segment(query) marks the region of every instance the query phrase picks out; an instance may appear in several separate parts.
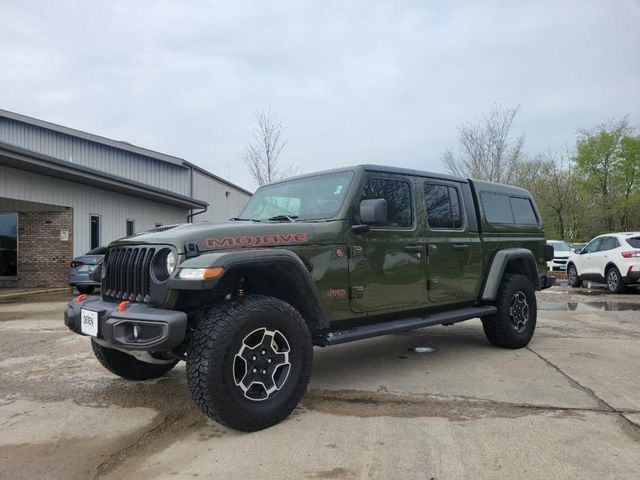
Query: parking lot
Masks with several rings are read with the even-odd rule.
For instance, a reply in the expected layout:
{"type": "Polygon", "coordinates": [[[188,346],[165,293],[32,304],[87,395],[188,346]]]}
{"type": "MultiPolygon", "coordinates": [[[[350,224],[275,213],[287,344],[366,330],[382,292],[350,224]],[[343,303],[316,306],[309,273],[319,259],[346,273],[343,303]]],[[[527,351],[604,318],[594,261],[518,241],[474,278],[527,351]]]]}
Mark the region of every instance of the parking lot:
{"type": "Polygon", "coordinates": [[[68,333],[61,320],[66,298],[58,297],[0,304],[0,478],[22,479],[45,478],[427,478],[640,478],[640,293],[615,296],[556,287],[539,294],[538,328],[529,348],[514,351],[492,348],[485,339],[479,320],[368,340],[326,349],[316,349],[313,376],[307,395],[291,417],[273,428],[252,434],[237,433],[220,426],[201,415],[190,399],[182,364],[160,380],[135,383],[125,381],[105,371],[93,357],[88,339],[68,333]]]}

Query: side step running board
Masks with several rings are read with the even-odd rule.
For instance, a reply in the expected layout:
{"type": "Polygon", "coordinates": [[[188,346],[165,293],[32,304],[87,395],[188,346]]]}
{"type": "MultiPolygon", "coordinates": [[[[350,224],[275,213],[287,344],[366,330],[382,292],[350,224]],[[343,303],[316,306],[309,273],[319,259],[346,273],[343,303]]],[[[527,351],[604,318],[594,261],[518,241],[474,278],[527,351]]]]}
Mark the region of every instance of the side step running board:
{"type": "Polygon", "coordinates": [[[340,344],[378,336],[417,329],[425,327],[443,324],[451,324],[474,318],[493,314],[497,312],[497,308],[492,306],[482,306],[478,307],[470,307],[450,311],[428,314],[422,317],[412,317],[389,321],[364,325],[325,333],[315,339],[314,344],[322,346],[327,346],[340,344]]]}

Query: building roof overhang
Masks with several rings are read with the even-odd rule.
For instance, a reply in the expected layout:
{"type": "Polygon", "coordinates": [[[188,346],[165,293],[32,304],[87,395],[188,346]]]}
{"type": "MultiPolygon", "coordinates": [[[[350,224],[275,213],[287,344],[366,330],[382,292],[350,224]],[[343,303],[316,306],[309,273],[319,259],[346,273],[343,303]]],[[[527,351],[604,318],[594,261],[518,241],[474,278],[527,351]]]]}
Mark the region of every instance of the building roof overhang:
{"type": "Polygon", "coordinates": [[[0,141],[0,165],[76,182],[97,187],[187,209],[199,209],[208,207],[208,202],[147,185],[121,177],[111,175],[94,169],[79,165],[25,149],[5,142],[0,141]]]}

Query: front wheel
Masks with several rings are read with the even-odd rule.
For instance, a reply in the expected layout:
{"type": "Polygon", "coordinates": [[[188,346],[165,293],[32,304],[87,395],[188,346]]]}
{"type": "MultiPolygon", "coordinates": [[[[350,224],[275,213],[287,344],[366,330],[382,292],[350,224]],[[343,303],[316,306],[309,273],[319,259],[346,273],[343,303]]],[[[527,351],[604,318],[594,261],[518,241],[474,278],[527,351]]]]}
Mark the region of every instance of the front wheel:
{"type": "Polygon", "coordinates": [[[503,279],[497,295],[495,305],[498,310],[496,314],[482,318],[483,329],[488,340],[495,346],[512,349],[523,348],[529,343],[534,333],[537,319],[537,308],[535,291],[530,281],[526,276],[518,274],[507,274],[503,279]]]}
{"type": "Polygon", "coordinates": [[[224,303],[202,313],[199,325],[194,332],[187,356],[187,379],[194,401],[206,415],[220,423],[240,431],[257,431],[279,423],[291,413],[304,395],[311,373],[313,350],[309,329],[300,314],[289,304],[277,298],[259,295],[251,295],[241,299],[224,303]]]}
{"type": "Polygon", "coordinates": [[[579,277],[576,266],[572,264],[570,264],[567,269],[567,276],[568,282],[571,287],[577,288],[581,286],[583,282],[581,278],[579,277]]]}
{"type": "Polygon", "coordinates": [[[607,272],[606,276],[607,286],[609,292],[617,294],[626,292],[626,287],[623,282],[622,278],[619,271],[616,267],[611,267],[607,272]]]}

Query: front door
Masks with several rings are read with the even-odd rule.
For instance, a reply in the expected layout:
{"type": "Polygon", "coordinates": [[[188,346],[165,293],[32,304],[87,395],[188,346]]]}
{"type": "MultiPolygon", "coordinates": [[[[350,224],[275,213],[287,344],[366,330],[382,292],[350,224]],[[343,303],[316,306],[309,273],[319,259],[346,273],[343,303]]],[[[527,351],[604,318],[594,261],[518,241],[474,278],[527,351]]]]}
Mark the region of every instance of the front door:
{"type": "Polygon", "coordinates": [[[362,234],[351,233],[349,258],[350,304],[352,311],[361,313],[394,309],[418,308],[427,304],[426,289],[426,265],[424,248],[423,224],[417,218],[412,178],[399,175],[379,174],[372,173],[365,177],[360,200],[382,198],[386,200],[388,221],[386,225],[372,227],[370,231],[362,234]]]}
{"type": "Polygon", "coordinates": [[[473,239],[468,229],[460,184],[456,182],[449,182],[438,180],[426,180],[422,183],[427,221],[428,298],[431,302],[440,303],[462,302],[473,299],[476,292],[477,274],[471,274],[470,267],[472,254],[479,245],[478,233],[473,239]]]}
{"type": "Polygon", "coordinates": [[[600,254],[599,250],[602,239],[601,237],[594,239],[585,246],[578,257],[575,260],[579,276],[586,275],[590,278],[599,273],[599,260],[600,254]]]}

